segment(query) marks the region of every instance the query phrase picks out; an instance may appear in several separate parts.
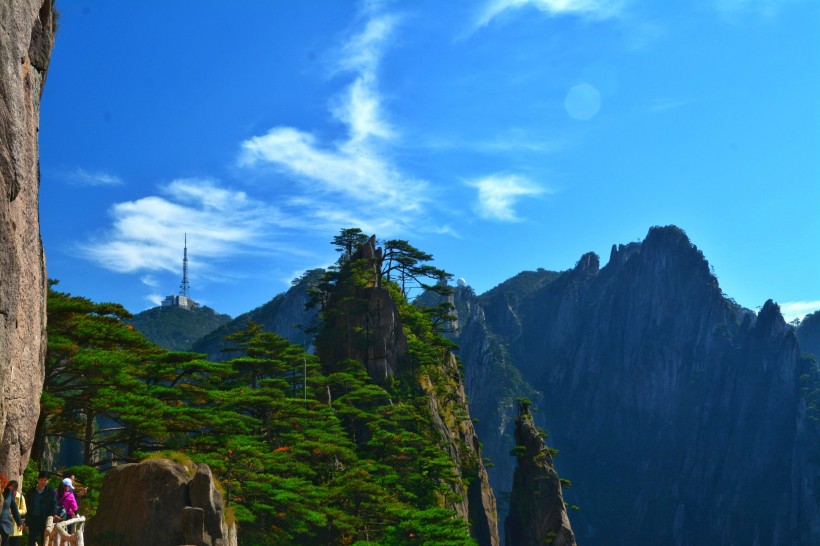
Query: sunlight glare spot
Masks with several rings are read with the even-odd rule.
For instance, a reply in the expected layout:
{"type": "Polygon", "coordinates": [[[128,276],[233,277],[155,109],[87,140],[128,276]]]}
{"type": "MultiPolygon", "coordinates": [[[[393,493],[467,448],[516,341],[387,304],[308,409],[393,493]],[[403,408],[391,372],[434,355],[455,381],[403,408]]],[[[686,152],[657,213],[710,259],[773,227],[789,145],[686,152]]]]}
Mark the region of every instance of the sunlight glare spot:
{"type": "Polygon", "coordinates": [[[594,87],[586,83],[582,83],[571,88],[567,94],[564,103],[565,108],[570,117],[577,120],[586,121],[590,119],[596,115],[600,109],[601,103],[601,99],[599,91],[594,87]]]}

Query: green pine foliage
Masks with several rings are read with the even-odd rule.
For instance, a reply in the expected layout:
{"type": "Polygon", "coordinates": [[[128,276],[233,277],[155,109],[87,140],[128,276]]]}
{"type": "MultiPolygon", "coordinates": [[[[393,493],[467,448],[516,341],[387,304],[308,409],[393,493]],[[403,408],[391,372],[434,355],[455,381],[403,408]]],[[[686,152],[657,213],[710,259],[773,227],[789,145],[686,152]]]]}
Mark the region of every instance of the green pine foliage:
{"type": "MultiPolygon", "coordinates": [[[[40,466],[46,441],[68,435],[84,441],[84,474],[96,484],[110,465],[133,461],[169,450],[183,453],[195,462],[209,464],[224,493],[230,517],[238,523],[243,543],[263,545],[286,544],[430,544],[457,545],[474,544],[466,524],[450,507],[464,489],[463,470],[456,467],[434,425],[429,403],[430,392],[438,390],[448,426],[455,427],[465,411],[446,401],[444,395],[458,377],[442,365],[449,357],[449,342],[441,336],[427,314],[407,302],[398,283],[386,282],[399,307],[410,349],[408,370],[385,385],[374,384],[362,362],[350,359],[323,366],[316,357],[254,323],[228,337],[232,359],[213,363],[194,353],[170,352],[153,344],[127,323],[131,316],[118,304],[99,304],[49,288],[49,336],[44,390],[33,465],[40,466]]],[[[348,279],[361,285],[373,282],[369,268],[359,266],[348,279]]],[[[361,239],[353,232],[338,242],[341,251],[349,256],[349,242],[361,239]]],[[[347,310],[355,313],[357,301],[350,301],[347,310]]]]}
{"type": "Polygon", "coordinates": [[[212,309],[206,306],[187,309],[171,306],[166,307],[155,307],[134,315],[129,322],[149,340],[163,348],[176,351],[189,351],[195,342],[231,320],[231,316],[217,313],[212,309]]]}

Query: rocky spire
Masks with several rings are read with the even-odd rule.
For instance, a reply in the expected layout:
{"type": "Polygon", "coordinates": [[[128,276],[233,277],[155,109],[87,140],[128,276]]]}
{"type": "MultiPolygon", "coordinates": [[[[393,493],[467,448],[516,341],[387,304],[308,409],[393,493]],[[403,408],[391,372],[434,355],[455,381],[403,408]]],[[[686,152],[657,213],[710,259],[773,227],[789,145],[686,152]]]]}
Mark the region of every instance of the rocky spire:
{"type": "Polygon", "coordinates": [[[407,349],[407,340],[399,321],[398,309],[387,288],[378,286],[377,282],[380,270],[381,249],[376,247],[374,235],[352,255],[349,261],[340,268],[340,277],[345,280],[340,281],[329,301],[324,316],[326,335],[317,337],[317,353],[323,362],[333,364],[351,357],[364,363],[372,379],[381,385],[398,373],[406,357],[407,349]],[[355,275],[355,282],[346,282],[355,275]]]}
{"type": "Polygon", "coordinates": [[[505,523],[506,546],[526,546],[538,544],[550,544],[554,546],[572,546],[576,544],[565,507],[560,480],[554,468],[552,455],[535,426],[527,402],[519,402],[519,415],[516,421],[516,447],[514,451],[518,461],[514,476],[510,502],[510,511],[505,523]]]}

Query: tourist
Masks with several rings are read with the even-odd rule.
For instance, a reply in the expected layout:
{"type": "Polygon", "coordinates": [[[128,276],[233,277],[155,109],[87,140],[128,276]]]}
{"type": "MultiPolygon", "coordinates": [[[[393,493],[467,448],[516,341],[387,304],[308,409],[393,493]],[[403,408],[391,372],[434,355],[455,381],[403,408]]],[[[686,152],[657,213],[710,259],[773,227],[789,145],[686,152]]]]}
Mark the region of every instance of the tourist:
{"type": "MultiPolygon", "coordinates": [[[[73,483],[71,478],[65,478],[58,487],[57,494],[57,499],[59,506],[63,508],[65,512],[65,519],[69,520],[74,518],[77,514],[78,506],[73,490],[73,483]]],[[[73,533],[73,524],[67,528],[68,533],[73,533]]]]}
{"type": "Polygon", "coordinates": [[[72,483],[71,491],[79,501],[79,498],[87,493],[88,487],[84,487],[77,489],[73,486],[77,483],[74,473],[68,477],[71,479],[72,483]]]}
{"type": "Polygon", "coordinates": [[[26,520],[29,532],[29,546],[35,546],[36,543],[42,544],[46,527],[47,517],[56,516],[58,512],[58,508],[55,490],[48,483],[48,473],[44,472],[39,472],[37,484],[30,489],[26,495],[26,502],[28,510],[26,520]]]}
{"type": "MultiPolygon", "coordinates": [[[[15,502],[17,505],[18,511],[23,519],[25,520],[27,512],[27,507],[24,495],[23,495],[20,487],[15,487],[15,502]]],[[[14,532],[10,535],[9,546],[19,546],[23,532],[24,525],[18,525],[15,521],[14,532]]]]}
{"type": "MultiPolygon", "coordinates": [[[[3,501],[2,510],[0,513],[0,537],[2,537],[2,546],[10,546],[10,536],[16,531],[15,524],[22,526],[23,522],[16,503],[15,498],[18,487],[18,482],[14,480],[7,482],[3,490],[3,501]]],[[[4,475],[0,481],[6,482],[4,475]]]]}

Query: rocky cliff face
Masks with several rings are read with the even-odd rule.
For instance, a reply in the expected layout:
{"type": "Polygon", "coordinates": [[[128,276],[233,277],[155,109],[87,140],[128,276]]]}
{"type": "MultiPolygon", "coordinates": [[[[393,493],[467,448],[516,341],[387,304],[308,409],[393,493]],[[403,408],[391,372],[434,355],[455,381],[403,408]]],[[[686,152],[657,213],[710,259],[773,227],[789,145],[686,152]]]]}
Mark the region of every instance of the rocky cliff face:
{"type": "Polygon", "coordinates": [[[575,546],[575,540],[564,503],[560,479],[554,469],[552,455],[533,422],[532,416],[526,403],[521,403],[515,429],[517,466],[514,475],[509,514],[506,521],[505,546],[523,546],[547,544],[554,546],[575,546]]]}
{"type": "MultiPolygon", "coordinates": [[[[498,512],[501,523],[508,510],[508,501],[515,461],[509,454],[515,444],[516,398],[528,398],[540,405],[542,400],[540,394],[523,379],[518,369],[514,366],[502,341],[493,331],[485,316],[484,308],[470,287],[456,287],[451,297],[458,319],[453,325],[451,337],[459,346],[457,352],[464,366],[464,384],[469,395],[471,415],[474,419],[476,432],[483,445],[482,454],[493,463],[488,469],[490,483],[498,501],[498,512]]],[[[510,311],[504,320],[517,325],[514,313],[510,311]]]]}
{"type": "Polygon", "coordinates": [[[455,467],[460,470],[462,479],[453,492],[461,498],[453,507],[460,516],[471,524],[471,534],[481,546],[496,546],[500,544],[499,537],[496,501],[482,457],[481,446],[469,413],[467,398],[455,356],[451,353],[443,371],[445,376],[451,377],[451,385],[446,393],[437,392],[430,378],[423,378],[422,386],[429,397],[429,405],[434,424],[443,438],[455,467]]]}
{"type": "Polygon", "coordinates": [[[21,476],[28,459],[39,410],[39,401],[43,380],[43,359],[45,347],[45,261],[40,237],[38,212],[39,168],[38,138],[40,101],[54,39],[54,16],[52,0],[4,0],[0,5],[0,136],[0,383],[2,390],[0,401],[0,472],[13,477],[21,476]]]}
{"type": "Polygon", "coordinates": [[[216,488],[208,465],[199,465],[196,469],[165,459],[151,459],[146,462],[115,467],[106,474],[100,494],[98,513],[88,522],[86,542],[94,546],[122,546],[150,544],[156,546],[194,545],[199,546],[233,546],[237,545],[235,525],[226,523],[222,495],[216,488]]]}
{"type": "MultiPolygon", "coordinates": [[[[411,371],[408,359],[408,341],[402,326],[398,308],[389,291],[378,282],[381,266],[381,254],[373,237],[350,258],[348,265],[341,268],[340,280],[355,275],[357,280],[353,282],[341,280],[325,305],[323,330],[334,335],[324,333],[317,338],[317,354],[325,365],[351,358],[363,362],[372,380],[383,385],[398,375],[411,371]]],[[[480,444],[470,416],[464,385],[455,355],[448,352],[445,362],[435,371],[436,377],[423,373],[419,377],[421,387],[428,397],[427,402],[434,427],[440,436],[459,475],[457,483],[452,486],[457,499],[451,506],[464,520],[469,522],[471,534],[481,546],[499,546],[499,538],[496,502],[482,458],[480,444]]]]}
{"type": "Polygon", "coordinates": [[[372,379],[382,385],[391,377],[395,377],[404,366],[407,352],[407,340],[400,323],[398,309],[387,288],[378,285],[375,279],[380,275],[380,250],[375,247],[375,236],[368,242],[357,250],[350,259],[350,267],[342,269],[342,276],[351,274],[350,268],[363,268],[368,271],[356,271],[355,274],[372,280],[363,285],[359,282],[340,282],[328,301],[324,315],[325,329],[337,333],[317,340],[317,354],[323,362],[336,363],[350,358],[364,363],[372,379]]]}
{"type": "Polygon", "coordinates": [[[580,543],[605,541],[611,544],[816,544],[820,539],[817,530],[820,483],[817,459],[820,433],[808,414],[800,380],[810,371],[799,350],[793,330],[785,325],[776,305],[768,301],[757,316],[725,299],[703,256],[677,227],[653,228],[643,242],[613,248],[608,265],[602,269],[595,254],[584,255],[574,269],[518,298],[511,321],[509,305],[487,319],[524,377],[545,395],[539,418],[561,454],[557,462],[562,475],[572,478],[571,503],[581,505],[581,511],[573,514],[573,527],[580,543]]]}

